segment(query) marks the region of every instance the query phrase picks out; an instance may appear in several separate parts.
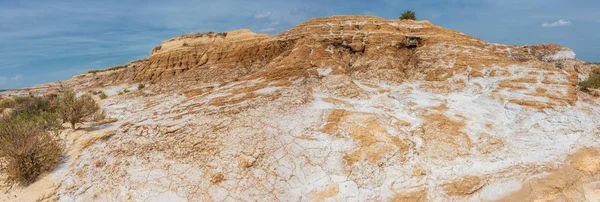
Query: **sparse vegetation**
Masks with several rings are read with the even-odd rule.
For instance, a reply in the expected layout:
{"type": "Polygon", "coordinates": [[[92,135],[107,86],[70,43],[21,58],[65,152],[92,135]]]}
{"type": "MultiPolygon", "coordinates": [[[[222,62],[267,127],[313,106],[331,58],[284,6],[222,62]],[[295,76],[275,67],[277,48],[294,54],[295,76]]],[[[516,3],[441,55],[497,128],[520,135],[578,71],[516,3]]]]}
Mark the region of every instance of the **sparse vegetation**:
{"type": "Polygon", "coordinates": [[[40,175],[53,169],[59,164],[62,159],[63,153],[63,146],[57,138],[57,135],[52,135],[51,131],[57,132],[61,127],[58,114],[56,112],[57,107],[55,99],[47,97],[40,97],[27,96],[21,97],[11,98],[3,100],[3,107],[14,109],[10,112],[0,116],[0,163],[1,171],[5,172],[8,177],[7,182],[16,184],[27,185],[36,180],[40,175]]]}
{"type": "Polygon", "coordinates": [[[596,73],[595,73],[587,79],[583,81],[581,81],[577,84],[583,89],[586,90],[590,88],[596,89],[600,89],[600,74],[596,73]]]}
{"type": "MultiPolygon", "coordinates": [[[[214,33],[216,32],[210,31],[209,32],[199,33],[195,33],[185,34],[177,38],[174,38],[167,41],[171,41],[183,38],[194,38],[208,36],[217,36],[226,37],[228,33],[226,32],[214,33]]],[[[158,50],[160,50],[159,48],[158,50]]]]}
{"type": "Polygon", "coordinates": [[[139,90],[141,90],[145,88],[145,85],[143,84],[139,84],[137,88],[139,90]]]}
{"type": "Polygon", "coordinates": [[[185,42],[181,45],[184,47],[188,46],[189,45],[185,42]]]}
{"type": "MultiPolygon", "coordinates": [[[[90,73],[94,75],[101,72],[112,71],[116,70],[123,69],[127,68],[130,64],[133,65],[135,65],[131,63],[139,63],[144,61],[147,59],[137,59],[139,60],[129,62],[128,64],[124,65],[120,65],[114,66],[110,68],[101,70],[89,70],[88,73],[90,73]]],[[[160,50],[161,46],[157,46],[159,47],[155,47],[155,49],[158,48],[157,50],[160,50]]]]}
{"type": "Polygon", "coordinates": [[[88,73],[91,73],[95,75],[97,73],[102,72],[111,71],[127,68],[127,65],[117,65],[119,66],[115,66],[107,69],[101,70],[89,70],[88,73]]]}
{"type": "Polygon", "coordinates": [[[408,10],[401,14],[401,17],[400,15],[399,19],[404,20],[416,20],[417,18],[416,19],[416,14],[415,12],[411,10],[408,10]]]}
{"type": "Polygon", "coordinates": [[[77,97],[74,91],[70,90],[65,90],[60,97],[59,105],[58,109],[64,121],[70,123],[72,128],[75,129],[75,125],[82,122],[87,119],[99,110],[100,108],[98,105],[89,94],[85,94],[79,97],[77,97]]]}
{"type": "Polygon", "coordinates": [[[159,45],[155,47],[152,49],[152,52],[158,51],[162,49],[162,45],[159,45]]]}

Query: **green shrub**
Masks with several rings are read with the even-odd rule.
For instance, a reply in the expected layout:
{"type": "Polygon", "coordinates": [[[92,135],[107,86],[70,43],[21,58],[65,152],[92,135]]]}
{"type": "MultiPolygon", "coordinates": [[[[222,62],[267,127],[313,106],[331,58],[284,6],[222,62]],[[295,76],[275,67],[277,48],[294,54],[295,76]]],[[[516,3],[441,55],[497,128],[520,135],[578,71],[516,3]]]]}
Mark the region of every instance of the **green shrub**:
{"type": "Polygon", "coordinates": [[[99,98],[102,99],[106,99],[108,96],[103,92],[102,91],[99,95],[99,98]]]}
{"type": "Polygon", "coordinates": [[[72,128],[75,129],[75,125],[78,123],[81,123],[95,113],[100,109],[99,105],[97,104],[89,94],[85,94],[79,97],[77,97],[74,91],[70,90],[65,90],[60,97],[59,105],[58,109],[63,120],[70,123],[72,128]]]}
{"type": "Polygon", "coordinates": [[[20,97],[9,98],[13,101],[4,101],[7,103],[3,105],[5,106],[0,106],[0,108],[13,108],[17,113],[14,114],[20,114],[25,113],[34,116],[39,115],[43,113],[55,113],[57,108],[56,100],[52,98],[48,97],[22,96],[20,97]]]}
{"type": "Polygon", "coordinates": [[[0,101],[0,109],[11,108],[15,107],[16,105],[16,103],[14,99],[12,98],[6,98],[1,100],[0,101]]]}
{"type": "Polygon", "coordinates": [[[416,14],[415,12],[411,10],[408,10],[401,14],[402,15],[398,18],[404,20],[416,20],[417,18],[416,19],[416,14]]]}
{"type": "Polygon", "coordinates": [[[139,84],[137,88],[139,90],[146,88],[145,87],[145,85],[143,84],[139,84]]]}
{"type": "Polygon", "coordinates": [[[13,112],[11,115],[0,117],[0,161],[5,163],[0,164],[1,170],[5,172],[9,183],[27,185],[33,182],[42,174],[52,170],[61,162],[63,155],[64,147],[56,136],[52,136],[46,129],[51,127],[51,125],[60,125],[55,114],[47,112],[43,112],[37,115],[29,114],[29,111],[36,111],[26,108],[19,112],[13,112]]]}
{"type": "Polygon", "coordinates": [[[579,82],[578,85],[583,89],[593,88],[596,89],[600,89],[600,74],[594,74],[587,79],[579,82]]]}
{"type": "Polygon", "coordinates": [[[10,116],[14,119],[21,122],[30,124],[31,128],[38,128],[50,131],[56,131],[62,128],[62,124],[59,120],[59,115],[54,112],[43,111],[39,112],[34,112],[30,109],[19,109],[13,112],[10,116]]]}

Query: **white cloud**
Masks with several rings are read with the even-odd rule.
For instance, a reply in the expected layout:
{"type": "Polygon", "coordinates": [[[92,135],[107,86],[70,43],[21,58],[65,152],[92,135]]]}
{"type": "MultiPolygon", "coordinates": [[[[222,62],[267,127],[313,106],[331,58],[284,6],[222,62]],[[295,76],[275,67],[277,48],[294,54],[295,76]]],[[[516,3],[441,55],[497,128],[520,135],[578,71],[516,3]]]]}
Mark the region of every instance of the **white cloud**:
{"type": "Polygon", "coordinates": [[[552,23],[546,22],[541,25],[541,27],[547,28],[556,27],[567,26],[571,25],[571,22],[567,20],[561,19],[552,23]]]}
{"type": "Polygon", "coordinates": [[[264,12],[262,13],[258,13],[254,15],[254,18],[257,19],[263,19],[271,16],[272,14],[272,12],[264,12]]]}

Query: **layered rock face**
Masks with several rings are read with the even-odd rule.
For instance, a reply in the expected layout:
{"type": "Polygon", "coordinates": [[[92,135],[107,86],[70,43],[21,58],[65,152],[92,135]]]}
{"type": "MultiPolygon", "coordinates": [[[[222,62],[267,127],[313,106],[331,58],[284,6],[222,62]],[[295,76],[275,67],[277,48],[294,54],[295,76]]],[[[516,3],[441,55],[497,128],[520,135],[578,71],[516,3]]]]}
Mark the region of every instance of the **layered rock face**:
{"type": "Polygon", "coordinates": [[[369,16],[336,16],[310,20],[275,36],[255,34],[247,30],[180,37],[165,41],[148,58],[117,71],[82,75],[61,84],[83,91],[101,90],[112,96],[101,103],[109,116],[120,120],[104,130],[111,134],[81,149],[81,154],[72,158],[57,183],[53,198],[62,201],[166,200],[195,201],[506,201],[598,200],[600,132],[600,100],[577,90],[577,82],[587,77],[596,66],[576,59],[572,50],[555,45],[513,46],[488,43],[462,33],[436,26],[426,21],[387,20],[369,16]],[[152,84],[147,88],[117,96],[116,92],[128,88],[134,90],[138,83],[152,84]]]}

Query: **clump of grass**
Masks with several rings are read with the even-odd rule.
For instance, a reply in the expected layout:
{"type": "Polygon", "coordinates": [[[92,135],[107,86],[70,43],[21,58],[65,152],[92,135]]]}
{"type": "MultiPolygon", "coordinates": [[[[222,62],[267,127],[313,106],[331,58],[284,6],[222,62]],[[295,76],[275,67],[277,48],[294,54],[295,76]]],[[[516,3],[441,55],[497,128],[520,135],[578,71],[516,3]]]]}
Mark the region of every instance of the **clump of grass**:
{"type": "Polygon", "coordinates": [[[137,88],[139,90],[141,90],[145,88],[145,84],[139,84],[137,88]]]}

